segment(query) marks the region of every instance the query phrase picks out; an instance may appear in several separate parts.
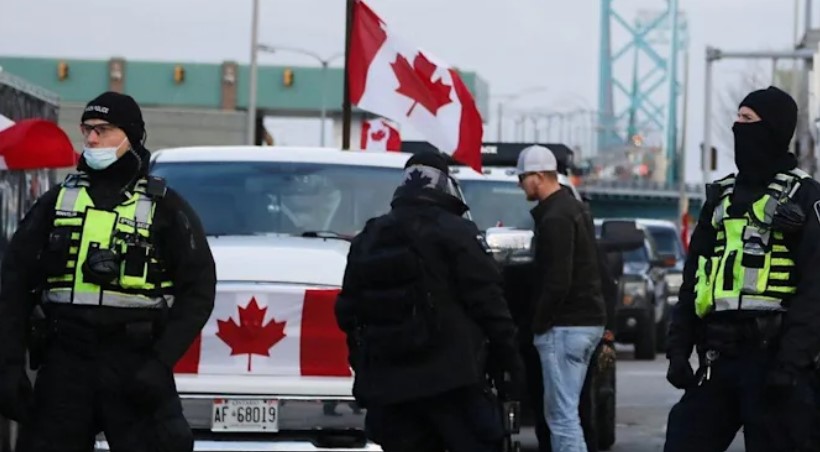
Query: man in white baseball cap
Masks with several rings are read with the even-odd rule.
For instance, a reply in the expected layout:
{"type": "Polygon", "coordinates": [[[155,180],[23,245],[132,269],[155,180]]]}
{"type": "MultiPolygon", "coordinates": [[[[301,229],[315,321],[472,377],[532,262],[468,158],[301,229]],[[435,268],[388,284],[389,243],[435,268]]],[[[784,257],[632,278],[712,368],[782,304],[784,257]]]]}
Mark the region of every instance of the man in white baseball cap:
{"type": "Polygon", "coordinates": [[[544,413],[549,427],[552,450],[566,452],[587,452],[579,416],[579,402],[590,359],[603,334],[606,316],[601,289],[594,232],[589,227],[590,221],[582,203],[561,187],[558,181],[556,157],[548,148],[536,145],[524,149],[519,155],[517,170],[520,185],[529,200],[539,202],[531,211],[535,224],[533,245],[535,267],[532,332],[534,344],[540,357],[544,391],[544,413]]]}
{"type": "Polygon", "coordinates": [[[557,175],[557,161],[553,153],[548,148],[541,146],[535,145],[523,149],[519,155],[517,166],[517,171],[520,185],[524,191],[529,201],[540,201],[556,191],[560,190],[560,186],[557,175]]]}

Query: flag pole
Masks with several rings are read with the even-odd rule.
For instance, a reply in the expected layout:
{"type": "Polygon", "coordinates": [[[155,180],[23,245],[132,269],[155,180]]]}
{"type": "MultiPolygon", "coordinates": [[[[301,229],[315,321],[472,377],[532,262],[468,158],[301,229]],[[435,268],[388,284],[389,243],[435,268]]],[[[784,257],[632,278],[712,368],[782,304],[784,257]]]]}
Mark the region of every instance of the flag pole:
{"type": "Polygon", "coordinates": [[[351,130],[351,107],[349,87],[349,69],[348,69],[350,54],[351,39],[353,24],[353,20],[355,0],[347,0],[346,5],[346,21],[345,44],[345,59],[343,97],[342,116],[343,123],[342,126],[342,150],[350,150],[351,130]]]}

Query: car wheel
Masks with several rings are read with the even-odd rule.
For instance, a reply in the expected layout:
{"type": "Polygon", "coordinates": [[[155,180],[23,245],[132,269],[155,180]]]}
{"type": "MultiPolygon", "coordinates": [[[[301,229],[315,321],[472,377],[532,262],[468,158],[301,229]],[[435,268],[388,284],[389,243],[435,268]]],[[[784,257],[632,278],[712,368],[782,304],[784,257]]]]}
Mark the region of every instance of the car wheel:
{"type": "Polygon", "coordinates": [[[635,347],[635,359],[640,360],[654,360],[656,356],[656,335],[657,331],[653,313],[646,313],[639,321],[638,327],[636,332],[635,347]]]}

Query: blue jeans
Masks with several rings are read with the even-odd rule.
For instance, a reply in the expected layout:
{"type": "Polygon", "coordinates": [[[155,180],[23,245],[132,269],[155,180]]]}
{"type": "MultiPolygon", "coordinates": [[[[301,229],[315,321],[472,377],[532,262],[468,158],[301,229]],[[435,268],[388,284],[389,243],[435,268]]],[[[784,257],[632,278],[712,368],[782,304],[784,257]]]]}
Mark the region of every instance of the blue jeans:
{"type": "Polygon", "coordinates": [[[544,408],[546,420],[551,432],[551,443],[553,452],[587,452],[586,446],[579,416],[579,399],[591,357],[603,334],[604,328],[600,327],[554,327],[544,334],[534,336],[534,344],[538,351],[541,360],[544,385],[544,408]]]}

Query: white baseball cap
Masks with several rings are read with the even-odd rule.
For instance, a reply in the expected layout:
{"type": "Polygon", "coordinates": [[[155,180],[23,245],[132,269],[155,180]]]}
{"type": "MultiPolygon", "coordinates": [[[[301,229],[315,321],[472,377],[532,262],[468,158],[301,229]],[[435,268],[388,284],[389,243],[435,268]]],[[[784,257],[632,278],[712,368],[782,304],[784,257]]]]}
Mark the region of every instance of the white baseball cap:
{"type": "Polygon", "coordinates": [[[534,145],[526,148],[521,151],[518,157],[517,168],[517,174],[522,174],[536,172],[552,172],[557,171],[557,161],[555,156],[551,150],[543,146],[534,145]]]}

